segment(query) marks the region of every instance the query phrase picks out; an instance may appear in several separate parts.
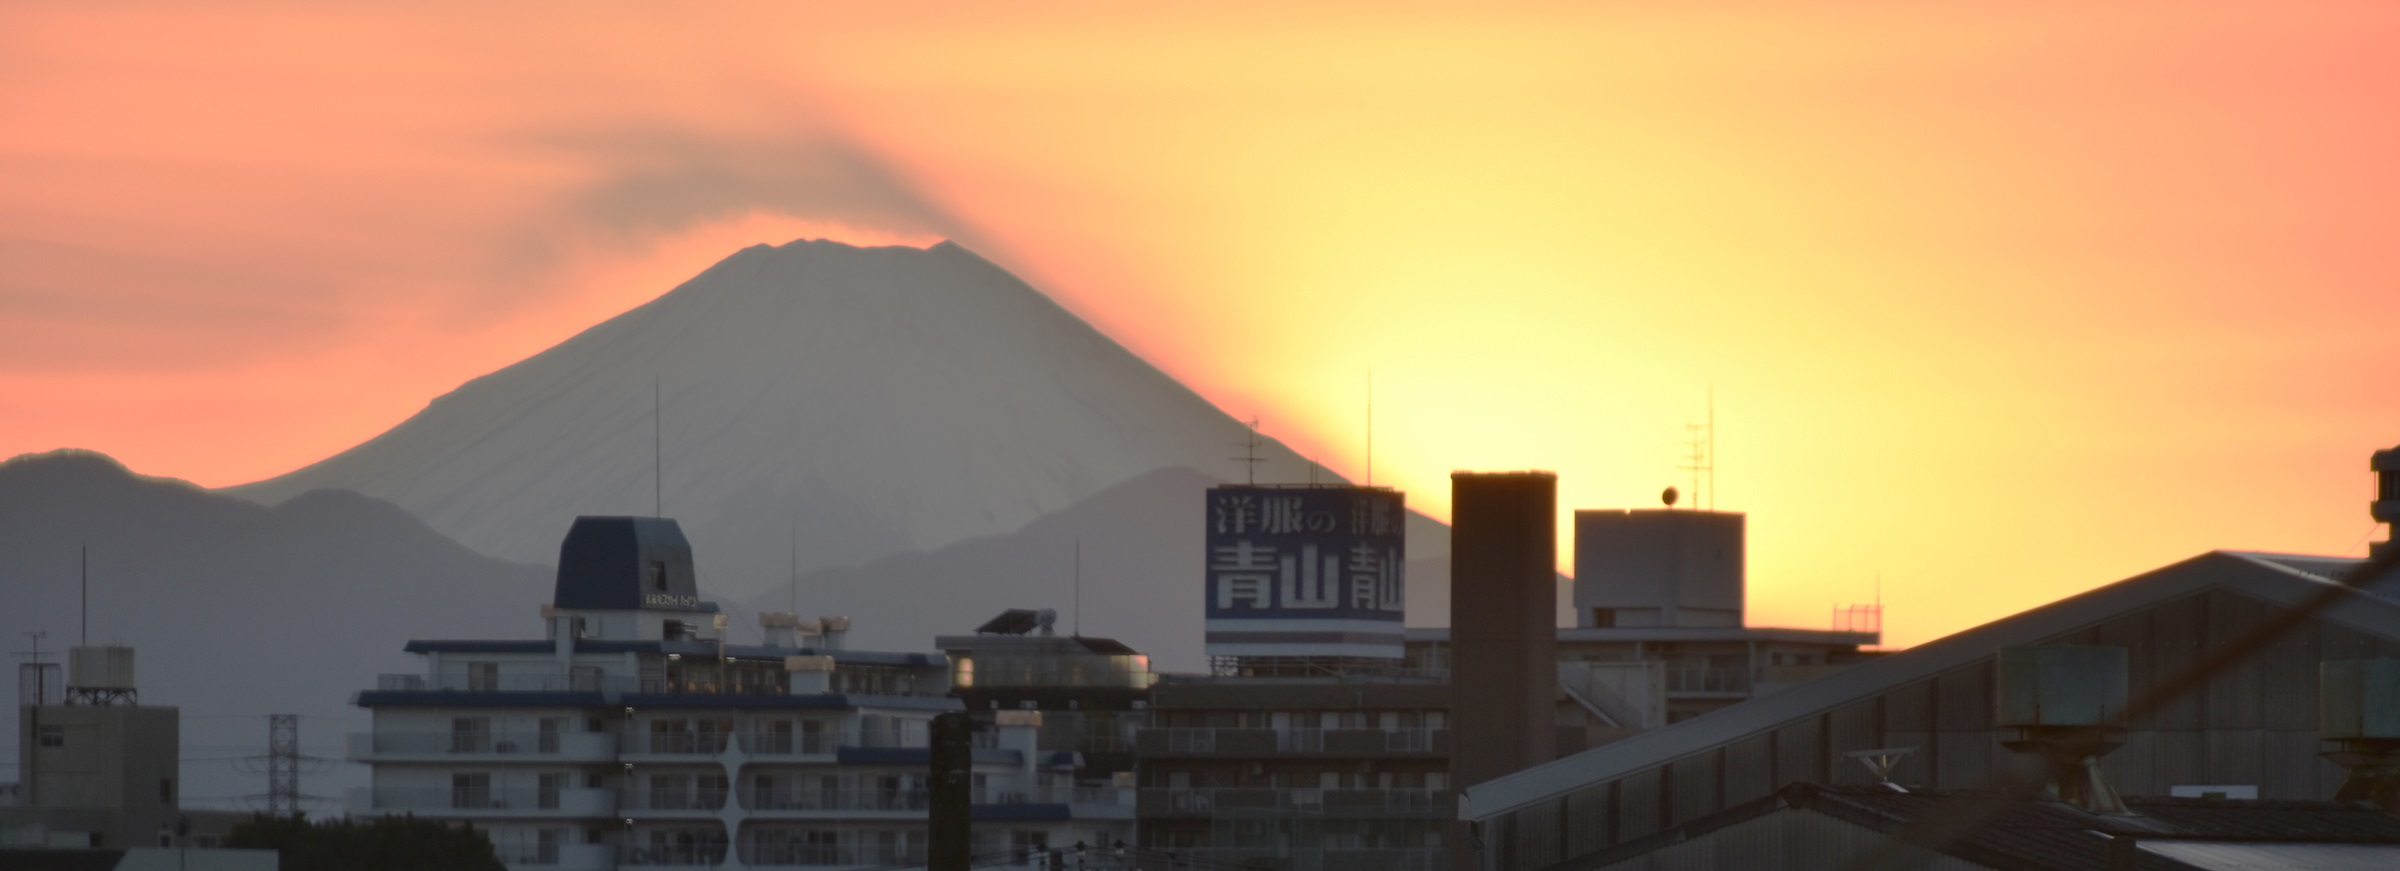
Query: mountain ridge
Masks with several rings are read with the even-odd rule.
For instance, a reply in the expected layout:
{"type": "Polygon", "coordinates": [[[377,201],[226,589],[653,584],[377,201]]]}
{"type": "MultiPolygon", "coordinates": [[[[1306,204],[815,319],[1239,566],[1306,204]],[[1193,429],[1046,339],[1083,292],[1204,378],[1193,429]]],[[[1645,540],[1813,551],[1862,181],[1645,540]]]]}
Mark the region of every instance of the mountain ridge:
{"type": "MultiPolygon", "coordinates": [[[[662,295],[508,367],[468,380],[393,429],[335,456],[287,474],[219,491],[270,504],[313,488],[349,489],[392,501],[476,551],[526,563],[553,561],[558,538],[575,514],[664,514],[680,518],[718,589],[737,598],[779,584],[796,549],[804,571],[849,565],[1011,531],[1118,483],[1164,467],[1215,468],[1252,430],[1035,289],[956,243],[873,248],[802,239],[782,246],[747,246],[662,295]]],[[[1304,480],[1311,464],[1272,439],[1261,438],[1262,477],[1304,480]]]]}

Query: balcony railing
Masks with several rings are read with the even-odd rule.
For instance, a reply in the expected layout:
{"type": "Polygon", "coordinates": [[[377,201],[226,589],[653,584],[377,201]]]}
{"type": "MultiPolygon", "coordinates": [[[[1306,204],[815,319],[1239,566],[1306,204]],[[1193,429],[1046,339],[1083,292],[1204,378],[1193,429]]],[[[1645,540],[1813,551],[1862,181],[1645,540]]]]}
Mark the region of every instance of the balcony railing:
{"type": "Polygon", "coordinates": [[[1234,755],[1327,754],[1336,756],[1443,752],[1447,747],[1448,729],[1409,729],[1233,728],[1181,727],[1144,729],[1137,734],[1136,745],[1141,752],[1155,754],[1211,754],[1234,755]]]}
{"type": "Polygon", "coordinates": [[[561,871],[609,871],[615,867],[617,850],[614,845],[578,843],[556,843],[547,845],[521,844],[495,845],[495,851],[502,862],[514,868],[546,868],[561,871]]]}
{"type": "Polygon", "coordinates": [[[1669,668],[1665,670],[1666,692],[1671,693],[1746,694],[1751,690],[1750,670],[1746,666],[1736,667],[1699,667],[1669,668]]]}
{"type": "Polygon", "coordinates": [[[1143,816],[1219,816],[1299,814],[1341,816],[1449,815],[1454,805],[1449,789],[1401,788],[1331,789],[1313,788],[1293,788],[1289,789],[1228,787],[1224,788],[1149,788],[1141,791],[1140,811],[1143,816]]]}
{"type": "Polygon", "coordinates": [[[927,861],[926,850],[920,846],[898,845],[833,845],[794,843],[775,843],[763,838],[742,845],[739,855],[744,864],[753,867],[797,867],[892,866],[921,864],[927,861]]]}
{"type": "Polygon", "coordinates": [[[687,811],[713,813],[725,807],[730,790],[720,787],[653,787],[628,789],[618,795],[618,806],[620,813],[687,811]]]}
{"type": "Polygon", "coordinates": [[[780,788],[771,787],[766,789],[753,788],[743,791],[744,807],[756,811],[923,811],[928,807],[928,793],[922,789],[815,789],[802,787],[780,788]]]}
{"type": "MultiPolygon", "coordinates": [[[[789,787],[750,788],[742,791],[743,807],[753,811],[923,811],[928,807],[929,793],[924,788],[886,789],[830,789],[793,786],[789,787]]],[[[1098,806],[1131,806],[1135,791],[1116,787],[1084,787],[1044,786],[1019,789],[991,788],[975,791],[971,803],[1002,805],[1055,804],[1098,806]]]]}
{"type": "Polygon", "coordinates": [[[353,813],[412,813],[433,816],[472,816],[605,817],[616,813],[616,794],[608,790],[584,788],[487,788],[483,789],[424,787],[420,788],[378,788],[354,790],[351,799],[353,813]]]}
{"type": "Polygon", "coordinates": [[[694,844],[690,845],[626,845],[619,848],[617,857],[619,866],[655,868],[712,868],[724,862],[729,852],[727,846],[722,844],[694,844]]]}
{"type": "Polygon", "coordinates": [[[352,733],[347,740],[350,758],[361,761],[382,760],[398,757],[439,757],[468,756],[491,757],[529,757],[528,761],[549,761],[568,760],[605,761],[615,758],[616,736],[606,733],[533,731],[393,731],[352,733]]]}
{"type": "Polygon", "coordinates": [[[738,732],[738,744],[745,753],[762,756],[825,755],[834,754],[842,742],[842,734],[829,732],[774,733],[760,732],[738,732]]]}
{"type": "Polygon", "coordinates": [[[1299,848],[1283,850],[1244,848],[1200,848],[1174,851],[1179,859],[1188,856],[1194,867],[1279,869],[1283,871],[1447,871],[1447,851],[1442,849],[1412,848],[1374,849],[1299,848]]]}

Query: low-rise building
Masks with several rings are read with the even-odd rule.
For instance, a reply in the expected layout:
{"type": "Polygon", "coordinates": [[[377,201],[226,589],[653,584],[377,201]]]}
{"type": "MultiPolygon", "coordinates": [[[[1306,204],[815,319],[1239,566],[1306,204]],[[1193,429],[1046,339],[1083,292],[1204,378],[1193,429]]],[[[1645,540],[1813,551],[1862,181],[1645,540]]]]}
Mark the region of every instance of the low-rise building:
{"type": "MultiPolygon", "coordinates": [[[[698,597],[692,551],[676,522],[664,518],[579,517],[564,542],[544,639],[414,641],[406,649],[426,659],[420,673],[386,676],[355,700],[372,714],[373,730],[351,736],[350,757],[371,767],[371,784],[349,796],[353,814],[406,814],[472,823],[489,834],[511,868],[722,867],[865,867],[922,862],[925,858],[930,719],[963,704],[950,695],[950,665],[942,654],[856,651],[845,645],[846,619],[763,615],[764,645],[731,644],[719,609],[698,597]]],[[[1074,786],[1072,760],[1039,749],[1040,712],[1018,710],[978,736],[973,765],[977,854],[1004,854],[1015,844],[1133,835],[1130,794],[1074,786]]]]}

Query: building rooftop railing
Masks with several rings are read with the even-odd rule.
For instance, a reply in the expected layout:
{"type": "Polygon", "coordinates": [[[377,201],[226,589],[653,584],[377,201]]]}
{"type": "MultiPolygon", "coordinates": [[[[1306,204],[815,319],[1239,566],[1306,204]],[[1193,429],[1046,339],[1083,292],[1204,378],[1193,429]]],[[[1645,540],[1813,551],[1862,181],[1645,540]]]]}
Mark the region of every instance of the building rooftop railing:
{"type": "Polygon", "coordinates": [[[1439,848],[1337,849],[1294,848],[1290,849],[1246,848],[1193,848],[1172,850],[1178,861],[1188,861],[1199,868],[1271,868],[1280,871],[1448,871],[1447,851],[1439,848]]]}
{"type": "Polygon", "coordinates": [[[1234,787],[1194,788],[1172,787],[1141,789],[1140,806],[1145,816],[1250,816],[1298,814],[1336,816],[1448,815],[1454,807],[1453,791],[1446,789],[1420,788],[1359,788],[1353,789],[1234,787]]]}

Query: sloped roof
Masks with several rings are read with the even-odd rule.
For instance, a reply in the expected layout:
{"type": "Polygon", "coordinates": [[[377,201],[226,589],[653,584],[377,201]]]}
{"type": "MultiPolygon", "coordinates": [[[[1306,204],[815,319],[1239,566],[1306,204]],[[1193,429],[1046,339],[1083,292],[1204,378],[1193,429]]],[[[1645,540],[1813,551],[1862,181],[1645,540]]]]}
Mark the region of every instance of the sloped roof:
{"type": "MultiPolygon", "coordinates": [[[[2077,869],[2107,867],[2111,840],[2130,837],[2144,849],[2135,866],[2140,869],[2183,869],[2215,866],[2190,862],[2170,851],[2147,849],[2154,845],[2184,844],[2198,849],[2182,851],[2204,854],[2233,844],[2278,848],[2373,845],[2400,852],[2400,819],[2367,802],[2222,800],[2132,797],[2125,800],[2135,815],[2099,815],[2054,800],[2015,803],[1941,851],[1971,862],[1996,867],[2031,869],[2077,869]]],[[[1789,807],[1804,808],[1892,834],[1941,807],[1955,791],[1898,793],[1877,787],[1846,787],[1798,784],[1779,792],[1778,801],[1789,807]]]]}
{"type": "MultiPolygon", "coordinates": [[[[1651,731],[1463,789],[1458,807],[1461,819],[1485,820],[1670,761],[1700,753],[1989,657],[2000,647],[2028,644],[2070,633],[2121,615],[2217,587],[2273,605],[2293,606],[2339,583],[2334,578],[2362,561],[2339,558],[2215,551],[1873,660],[1769,696],[1757,698],[1663,729],[1651,731]]],[[[2318,618],[2379,637],[2400,639],[2400,600],[2358,592],[2319,613],[2318,618]]],[[[2379,578],[2378,593],[2400,585],[2379,578]]]]}

